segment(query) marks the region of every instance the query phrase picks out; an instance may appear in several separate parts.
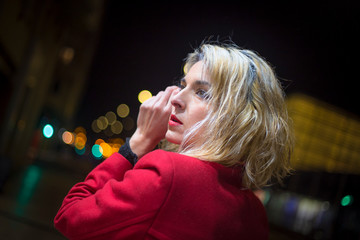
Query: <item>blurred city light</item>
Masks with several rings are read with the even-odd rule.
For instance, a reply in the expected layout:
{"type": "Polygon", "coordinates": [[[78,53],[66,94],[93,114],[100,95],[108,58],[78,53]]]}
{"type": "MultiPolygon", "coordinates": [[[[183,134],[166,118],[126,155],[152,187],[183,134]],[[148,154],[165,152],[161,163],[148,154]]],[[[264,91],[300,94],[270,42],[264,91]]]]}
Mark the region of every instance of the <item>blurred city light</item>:
{"type": "Polygon", "coordinates": [[[102,149],[102,154],[104,158],[108,158],[113,153],[112,148],[109,144],[104,142],[105,143],[101,143],[100,146],[102,149]]]}
{"type": "Polygon", "coordinates": [[[74,143],[76,148],[80,150],[84,148],[86,144],[87,139],[86,135],[82,132],[78,132],[80,133],[76,134],[75,139],[75,143],[74,143]]]}
{"type": "Polygon", "coordinates": [[[83,155],[85,153],[86,149],[86,147],[84,147],[81,149],[75,148],[75,152],[79,155],[83,155]]]}
{"type": "Polygon", "coordinates": [[[312,171],[317,170],[321,170],[332,173],[346,173],[359,174],[360,172],[360,141],[360,121],[356,118],[346,115],[338,109],[325,103],[308,96],[300,94],[292,94],[287,101],[289,114],[293,121],[294,131],[296,139],[296,145],[291,159],[293,167],[297,170],[312,171]]]}
{"type": "Polygon", "coordinates": [[[60,50],[59,55],[59,56],[65,65],[69,64],[73,60],[75,51],[74,50],[73,48],[69,47],[64,47],[60,50]]]}
{"type": "Polygon", "coordinates": [[[106,113],[105,116],[108,121],[108,124],[111,125],[115,123],[116,119],[116,114],[114,112],[110,111],[106,113]]]}
{"type": "Polygon", "coordinates": [[[51,138],[54,132],[54,130],[52,126],[53,125],[48,124],[44,126],[43,131],[43,135],[47,138],[51,138]]]}
{"type": "Polygon", "coordinates": [[[125,142],[122,138],[114,138],[109,140],[110,143],[109,143],[113,150],[111,151],[116,152],[118,152],[120,148],[125,142]]]}
{"type": "Polygon", "coordinates": [[[353,196],[349,195],[347,195],[343,197],[341,201],[341,205],[345,207],[346,206],[348,206],[352,204],[353,200],[353,196]]]}
{"type": "Polygon", "coordinates": [[[258,189],[259,190],[255,190],[254,193],[259,199],[263,204],[263,205],[267,205],[267,204],[269,201],[271,196],[270,192],[266,190],[258,189]]]}
{"type": "Polygon", "coordinates": [[[146,90],[142,90],[138,95],[138,99],[140,103],[142,103],[146,101],[147,100],[152,97],[152,93],[150,91],[146,90]]]}
{"type": "Polygon", "coordinates": [[[112,147],[112,151],[113,153],[118,152],[121,146],[121,144],[115,144],[117,143],[109,145],[112,147]]]}
{"type": "Polygon", "coordinates": [[[96,144],[94,145],[93,145],[92,149],[92,153],[95,158],[99,159],[101,158],[103,154],[103,150],[101,146],[96,144]]]}
{"type": "Polygon", "coordinates": [[[63,142],[67,144],[73,144],[75,140],[74,135],[74,134],[68,131],[64,131],[66,132],[63,132],[62,137],[63,142]]]}
{"type": "Polygon", "coordinates": [[[97,119],[93,121],[91,127],[93,131],[93,132],[97,133],[101,132],[101,130],[98,126],[97,122],[98,120],[97,119]]]}
{"type": "Polygon", "coordinates": [[[120,134],[122,132],[123,128],[123,126],[121,122],[120,121],[116,121],[112,126],[111,124],[111,131],[115,134],[120,134]]]}
{"type": "Polygon", "coordinates": [[[95,141],[95,145],[102,145],[100,144],[106,142],[102,139],[98,139],[95,141]]]}
{"type": "Polygon", "coordinates": [[[86,129],[84,128],[85,127],[79,126],[75,128],[74,132],[75,134],[82,133],[86,134],[86,129]]]}
{"type": "Polygon", "coordinates": [[[34,165],[30,165],[26,170],[22,179],[21,184],[20,192],[18,194],[17,199],[17,203],[16,207],[15,212],[20,215],[23,215],[25,210],[26,205],[28,204],[32,197],[40,180],[42,173],[42,169],[38,166],[34,165]]]}
{"type": "Polygon", "coordinates": [[[109,122],[108,121],[106,117],[105,116],[101,116],[97,119],[96,124],[97,122],[97,127],[101,130],[105,130],[107,127],[109,122]]]}
{"type": "Polygon", "coordinates": [[[124,118],[128,116],[130,111],[129,107],[127,106],[129,105],[124,104],[120,104],[117,108],[117,113],[119,117],[124,118]]]}

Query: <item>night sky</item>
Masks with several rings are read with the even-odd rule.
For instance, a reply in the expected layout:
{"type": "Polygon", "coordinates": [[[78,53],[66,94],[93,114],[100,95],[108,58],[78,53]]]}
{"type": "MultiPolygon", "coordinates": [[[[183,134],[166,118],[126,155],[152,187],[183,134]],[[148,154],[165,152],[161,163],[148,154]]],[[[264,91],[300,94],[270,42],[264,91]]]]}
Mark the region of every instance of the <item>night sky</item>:
{"type": "Polygon", "coordinates": [[[355,7],[343,2],[326,3],[318,5],[301,3],[301,5],[292,2],[287,5],[262,4],[258,2],[246,3],[239,1],[230,4],[223,1],[217,4],[204,3],[200,4],[187,3],[177,4],[123,4],[119,1],[114,0],[109,2],[105,15],[100,37],[87,83],[85,94],[77,119],[78,123],[90,128],[91,122],[108,111],[116,111],[116,107],[121,103],[126,103],[131,107],[132,117],[136,118],[139,105],[137,95],[141,89],[148,89],[154,94],[172,84],[181,77],[183,60],[189,52],[207,38],[226,40],[230,39],[241,47],[254,50],[264,57],[271,63],[286,89],[286,93],[300,92],[308,94],[333,105],[352,114],[359,116],[356,67],[353,59],[357,42],[355,37],[358,26],[355,16],[355,7]]]}

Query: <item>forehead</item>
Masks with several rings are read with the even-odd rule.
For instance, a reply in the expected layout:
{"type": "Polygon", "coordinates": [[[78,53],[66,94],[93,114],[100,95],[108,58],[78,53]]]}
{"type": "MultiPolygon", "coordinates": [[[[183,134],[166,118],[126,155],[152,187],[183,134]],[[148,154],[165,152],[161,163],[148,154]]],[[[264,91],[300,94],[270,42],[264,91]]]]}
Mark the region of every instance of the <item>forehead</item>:
{"type": "Polygon", "coordinates": [[[210,82],[210,78],[205,66],[205,65],[202,61],[198,61],[200,62],[195,63],[189,70],[185,76],[182,80],[183,81],[190,82],[197,81],[206,82],[208,85],[210,82]]]}

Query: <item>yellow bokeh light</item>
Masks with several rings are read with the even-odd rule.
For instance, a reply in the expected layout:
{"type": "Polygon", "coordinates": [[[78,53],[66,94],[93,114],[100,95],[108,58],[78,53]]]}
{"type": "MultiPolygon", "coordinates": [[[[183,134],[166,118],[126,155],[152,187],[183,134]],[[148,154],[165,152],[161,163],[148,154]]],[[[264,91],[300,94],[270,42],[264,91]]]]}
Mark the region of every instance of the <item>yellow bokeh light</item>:
{"type": "Polygon", "coordinates": [[[128,116],[130,111],[129,107],[127,106],[129,105],[124,104],[120,104],[117,108],[117,113],[119,117],[124,118],[128,116]]]}
{"type": "Polygon", "coordinates": [[[112,144],[111,147],[112,147],[112,151],[114,152],[118,152],[121,146],[121,144],[112,144]]]}
{"type": "Polygon", "coordinates": [[[102,116],[100,116],[97,120],[97,127],[101,130],[102,130],[106,129],[108,125],[108,121],[106,117],[102,116]]]}
{"type": "Polygon", "coordinates": [[[81,132],[77,134],[76,133],[75,142],[75,147],[80,150],[84,148],[86,144],[87,138],[85,134],[81,132]]]}
{"type": "Polygon", "coordinates": [[[122,145],[126,142],[121,138],[113,138],[109,140],[111,141],[110,142],[114,144],[118,144],[122,145]]]}
{"type": "Polygon", "coordinates": [[[97,133],[101,132],[101,130],[98,126],[97,122],[98,120],[97,119],[93,121],[91,127],[94,132],[97,133]]]}
{"type": "Polygon", "coordinates": [[[74,134],[68,131],[65,131],[62,135],[62,139],[64,143],[69,144],[73,144],[74,142],[74,134]]]}
{"type": "Polygon", "coordinates": [[[74,132],[75,134],[82,133],[86,134],[86,131],[84,127],[80,126],[76,127],[78,128],[75,128],[74,132]]]}
{"type": "Polygon", "coordinates": [[[120,134],[122,132],[123,128],[123,126],[121,122],[120,121],[116,121],[112,126],[111,124],[111,131],[115,134],[120,134]]]}
{"type": "Polygon", "coordinates": [[[114,123],[115,123],[116,119],[116,114],[114,112],[110,111],[106,113],[105,116],[108,121],[108,124],[111,125],[114,123]]]}
{"type": "Polygon", "coordinates": [[[101,145],[101,143],[105,143],[106,142],[102,139],[97,139],[95,142],[96,145],[101,145]]]}
{"type": "Polygon", "coordinates": [[[113,152],[112,148],[109,144],[104,142],[105,143],[101,143],[100,145],[103,150],[103,157],[106,158],[110,157],[113,152]]]}
{"type": "Polygon", "coordinates": [[[146,90],[142,90],[138,95],[138,99],[140,103],[142,103],[146,101],[147,100],[152,97],[152,93],[150,91],[146,90]]]}

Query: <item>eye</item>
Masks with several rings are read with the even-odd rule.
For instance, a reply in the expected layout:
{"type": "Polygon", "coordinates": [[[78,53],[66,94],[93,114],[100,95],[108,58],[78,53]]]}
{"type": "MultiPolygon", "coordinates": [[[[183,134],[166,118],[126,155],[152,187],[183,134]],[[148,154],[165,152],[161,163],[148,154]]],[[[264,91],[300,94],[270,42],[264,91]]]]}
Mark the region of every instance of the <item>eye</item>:
{"type": "Polygon", "coordinates": [[[209,95],[207,91],[203,89],[199,89],[197,90],[196,91],[196,96],[197,94],[200,98],[204,99],[208,99],[209,97],[209,95]]]}

